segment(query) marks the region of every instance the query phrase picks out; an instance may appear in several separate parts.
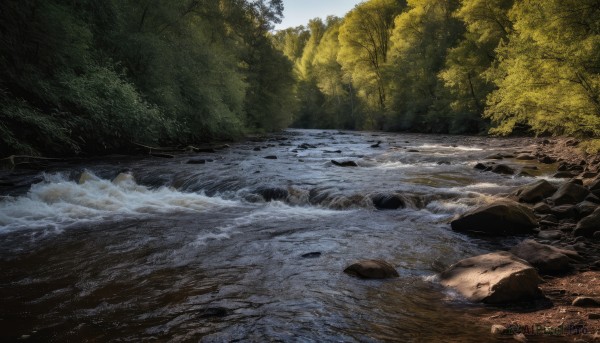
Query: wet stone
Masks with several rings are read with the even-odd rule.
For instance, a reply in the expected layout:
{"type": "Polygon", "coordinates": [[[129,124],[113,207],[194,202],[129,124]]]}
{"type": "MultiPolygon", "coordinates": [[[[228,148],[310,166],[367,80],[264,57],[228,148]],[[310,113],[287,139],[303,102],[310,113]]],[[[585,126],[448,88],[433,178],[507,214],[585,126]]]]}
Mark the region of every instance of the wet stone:
{"type": "Polygon", "coordinates": [[[222,307],[210,307],[205,309],[204,309],[199,312],[199,316],[202,318],[210,318],[217,317],[215,318],[223,317],[227,316],[229,314],[227,309],[222,307]]]}
{"type": "Polygon", "coordinates": [[[381,260],[363,260],[356,262],[344,269],[344,273],[361,278],[370,279],[382,279],[399,277],[398,273],[392,265],[385,261],[381,260]]]}

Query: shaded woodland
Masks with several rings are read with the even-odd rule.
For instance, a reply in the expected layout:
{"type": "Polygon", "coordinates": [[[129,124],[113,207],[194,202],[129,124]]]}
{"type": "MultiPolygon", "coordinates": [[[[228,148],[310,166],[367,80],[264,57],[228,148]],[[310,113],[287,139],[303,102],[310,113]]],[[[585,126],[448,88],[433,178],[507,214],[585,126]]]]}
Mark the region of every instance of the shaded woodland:
{"type": "Polygon", "coordinates": [[[0,150],[4,156],[12,153],[35,154],[50,154],[97,153],[127,150],[135,143],[166,145],[178,145],[234,138],[249,132],[268,131],[286,127],[292,119],[287,105],[292,102],[294,81],[289,60],[273,47],[269,35],[273,23],[280,21],[283,9],[280,0],[262,1],[232,0],[102,0],[7,0],[0,2],[0,150]]]}
{"type": "Polygon", "coordinates": [[[136,144],[178,146],[240,137],[246,134],[278,130],[287,127],[352,129],[447,133],[565,135],[595,139],[600,135],[600,0],[371,0],[360,3],[343,18],[313,19],[307,25],[274,32],[273,25],[282,19],[283,6],[280,0],[103,0],[5,0],[0,3],[0,154],[56,155],[126,151],[136,144]]]}

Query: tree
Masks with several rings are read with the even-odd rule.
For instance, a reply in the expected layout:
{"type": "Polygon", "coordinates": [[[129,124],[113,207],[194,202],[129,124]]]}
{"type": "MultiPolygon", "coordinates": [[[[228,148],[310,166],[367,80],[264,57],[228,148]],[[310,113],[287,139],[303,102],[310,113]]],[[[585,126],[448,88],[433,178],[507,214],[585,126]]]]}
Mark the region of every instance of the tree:
{"type": "Polygon", "coordinates": [[[514,31],[509,36],[509,42],[498,49],[499,65],[490,75],[498,89],[491,94],[488,100],[488,108],[485,113],[497,125],[491,132],[498,134],[508,134],[520,126],[528,127],[537,134],[544,133],[589,136],[596,136],[600,134],[600,45],[600,2],[596,0],[528,0],[516,3],[509,13],[509,17],[514,24],[514,31]]]}
{"type": "MultiPolygon", "coordinates": [[[[345,17],[340,29],[339,38],[340,48],[338,59],[345,74],[345,81],[352,84],[358,89],[358,93],[368,106],[371,112],[375,111],[382,115],[386,112],[387,100],[387,87],[388,79],[385,73],[385,67],[388,61],[388,49],[395,16],[402,11],[405,5],[404,1],[390,0],[371,0],[358,5],[345,17]]],[[[382,119],[369,115],[367,127],[379,127],[382,119]]]]}
{"type": "Polygon", "coordinates": [[[446,58],[445,67],[439,74],[444,86],[444,98],[447,102],[444,106],[450,125],[450,132],[480,132],[488,126],[481,117],[485,109],[487,95],[495,89],[494,84],[487,79],[486,74],[496,60],[496,49],[500,43],[507,40],[507,36],[512,30],[512,23],[508,17],[508,12],[512,6],[513,0],[492,1],[486,0],[463,0],[459,9],[455,12],[455,16],[466,24],[466,31],[458,45],[450,49],[446,58]]]}
{"type": "Polygon", "coordinates": [[[391,44],[390,57],[392,61],[393,87],[392,107],[397,117],[393,127],[397,129],[413,129],[425,131],[447,131],[447,120],[441,120],[433,109],[439,105],[439,80],[437,75],[444,65],[448,49],[454,45],[464,29],[463,24],[452,15],[459,5],[459,0],[408,0],[409,10],[398,16],[395,21],[395,26],[391,38],[391,44]]]}

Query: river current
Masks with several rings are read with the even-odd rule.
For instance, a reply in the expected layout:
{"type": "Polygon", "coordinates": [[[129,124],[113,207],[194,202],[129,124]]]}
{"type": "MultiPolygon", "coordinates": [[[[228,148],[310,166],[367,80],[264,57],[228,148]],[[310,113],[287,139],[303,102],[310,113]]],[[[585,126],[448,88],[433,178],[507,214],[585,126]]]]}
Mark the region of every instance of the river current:
{"type": "Polygon", "coordinates": [[[174,158],[118,156],[49,165],[43,172],[24,170],[0,173],[0,285],[0,340],[63,341],[344,342],[430,342],[490,342],[489,327],[473,320],[490,310],[484,306],[469,303],[437,284],[434,275],[460,259],[500,248],[504,242],[475,239],[450,231],[450,218],[541,177],[548,179],[552,169],[533,161],[502,160],[516,169],[529,165],[531,177],[509,176],[474,170],[474,165],[492,154],[533,151],[532,140],[449,136],[301,130],[290,130],[261,140],[237,143],[213,153],[181,154],[174,158]],[[357,259],[382,258],[394,265],[401,277],[390,280],[361,280],[342,273],[344,268],[357,259]],[[392,194],[402,199],[400,208],[389,210],[375,208],[372,198],[392,194]],[[331,162],[355,161],[356,166],[343,167],[331,162]]]}

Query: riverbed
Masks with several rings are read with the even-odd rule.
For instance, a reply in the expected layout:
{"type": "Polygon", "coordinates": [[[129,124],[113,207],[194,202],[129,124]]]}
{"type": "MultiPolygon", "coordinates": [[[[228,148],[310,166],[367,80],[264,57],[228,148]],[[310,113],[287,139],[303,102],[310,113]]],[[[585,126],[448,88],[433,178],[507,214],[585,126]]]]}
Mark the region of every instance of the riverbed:
{"type": "Polygon", "coordinates": [[[51,164],[43,170],[3,171],[0,204],[0,329],[1,340],[48,341],[189,341],[220,342],[243,341],[326,342],[444,341],[478,342],[492,340],[487,326],[472,320],[491,311],[486,306],[468,303],[436,282],[436,274],[460,259],[510,246],[517,238],[491,241],[473,238],[450,230],[449,219],[541,177],[556,183],[550,176],[556,167],[509,158],[502,161],[518,170],[525,166],[530,176],[502,175],[473,169],[488,156],[534,150],[534,139],[506,139],[475,137],[310,130],[288,130],[283,133],[226,146],[213,153],[184,153],[171,158],[144,156],[116,156],[51,164]],[[383,258],[397,268],[400,278],[389,280],[360,280],[342,272],[353,260],[383,258]],[[394,195],[402,201],[398,209],[375,208],[373,197],[394,195]],[[343,167],[332,162],[354,162],[356,166],[343,167]]]}

